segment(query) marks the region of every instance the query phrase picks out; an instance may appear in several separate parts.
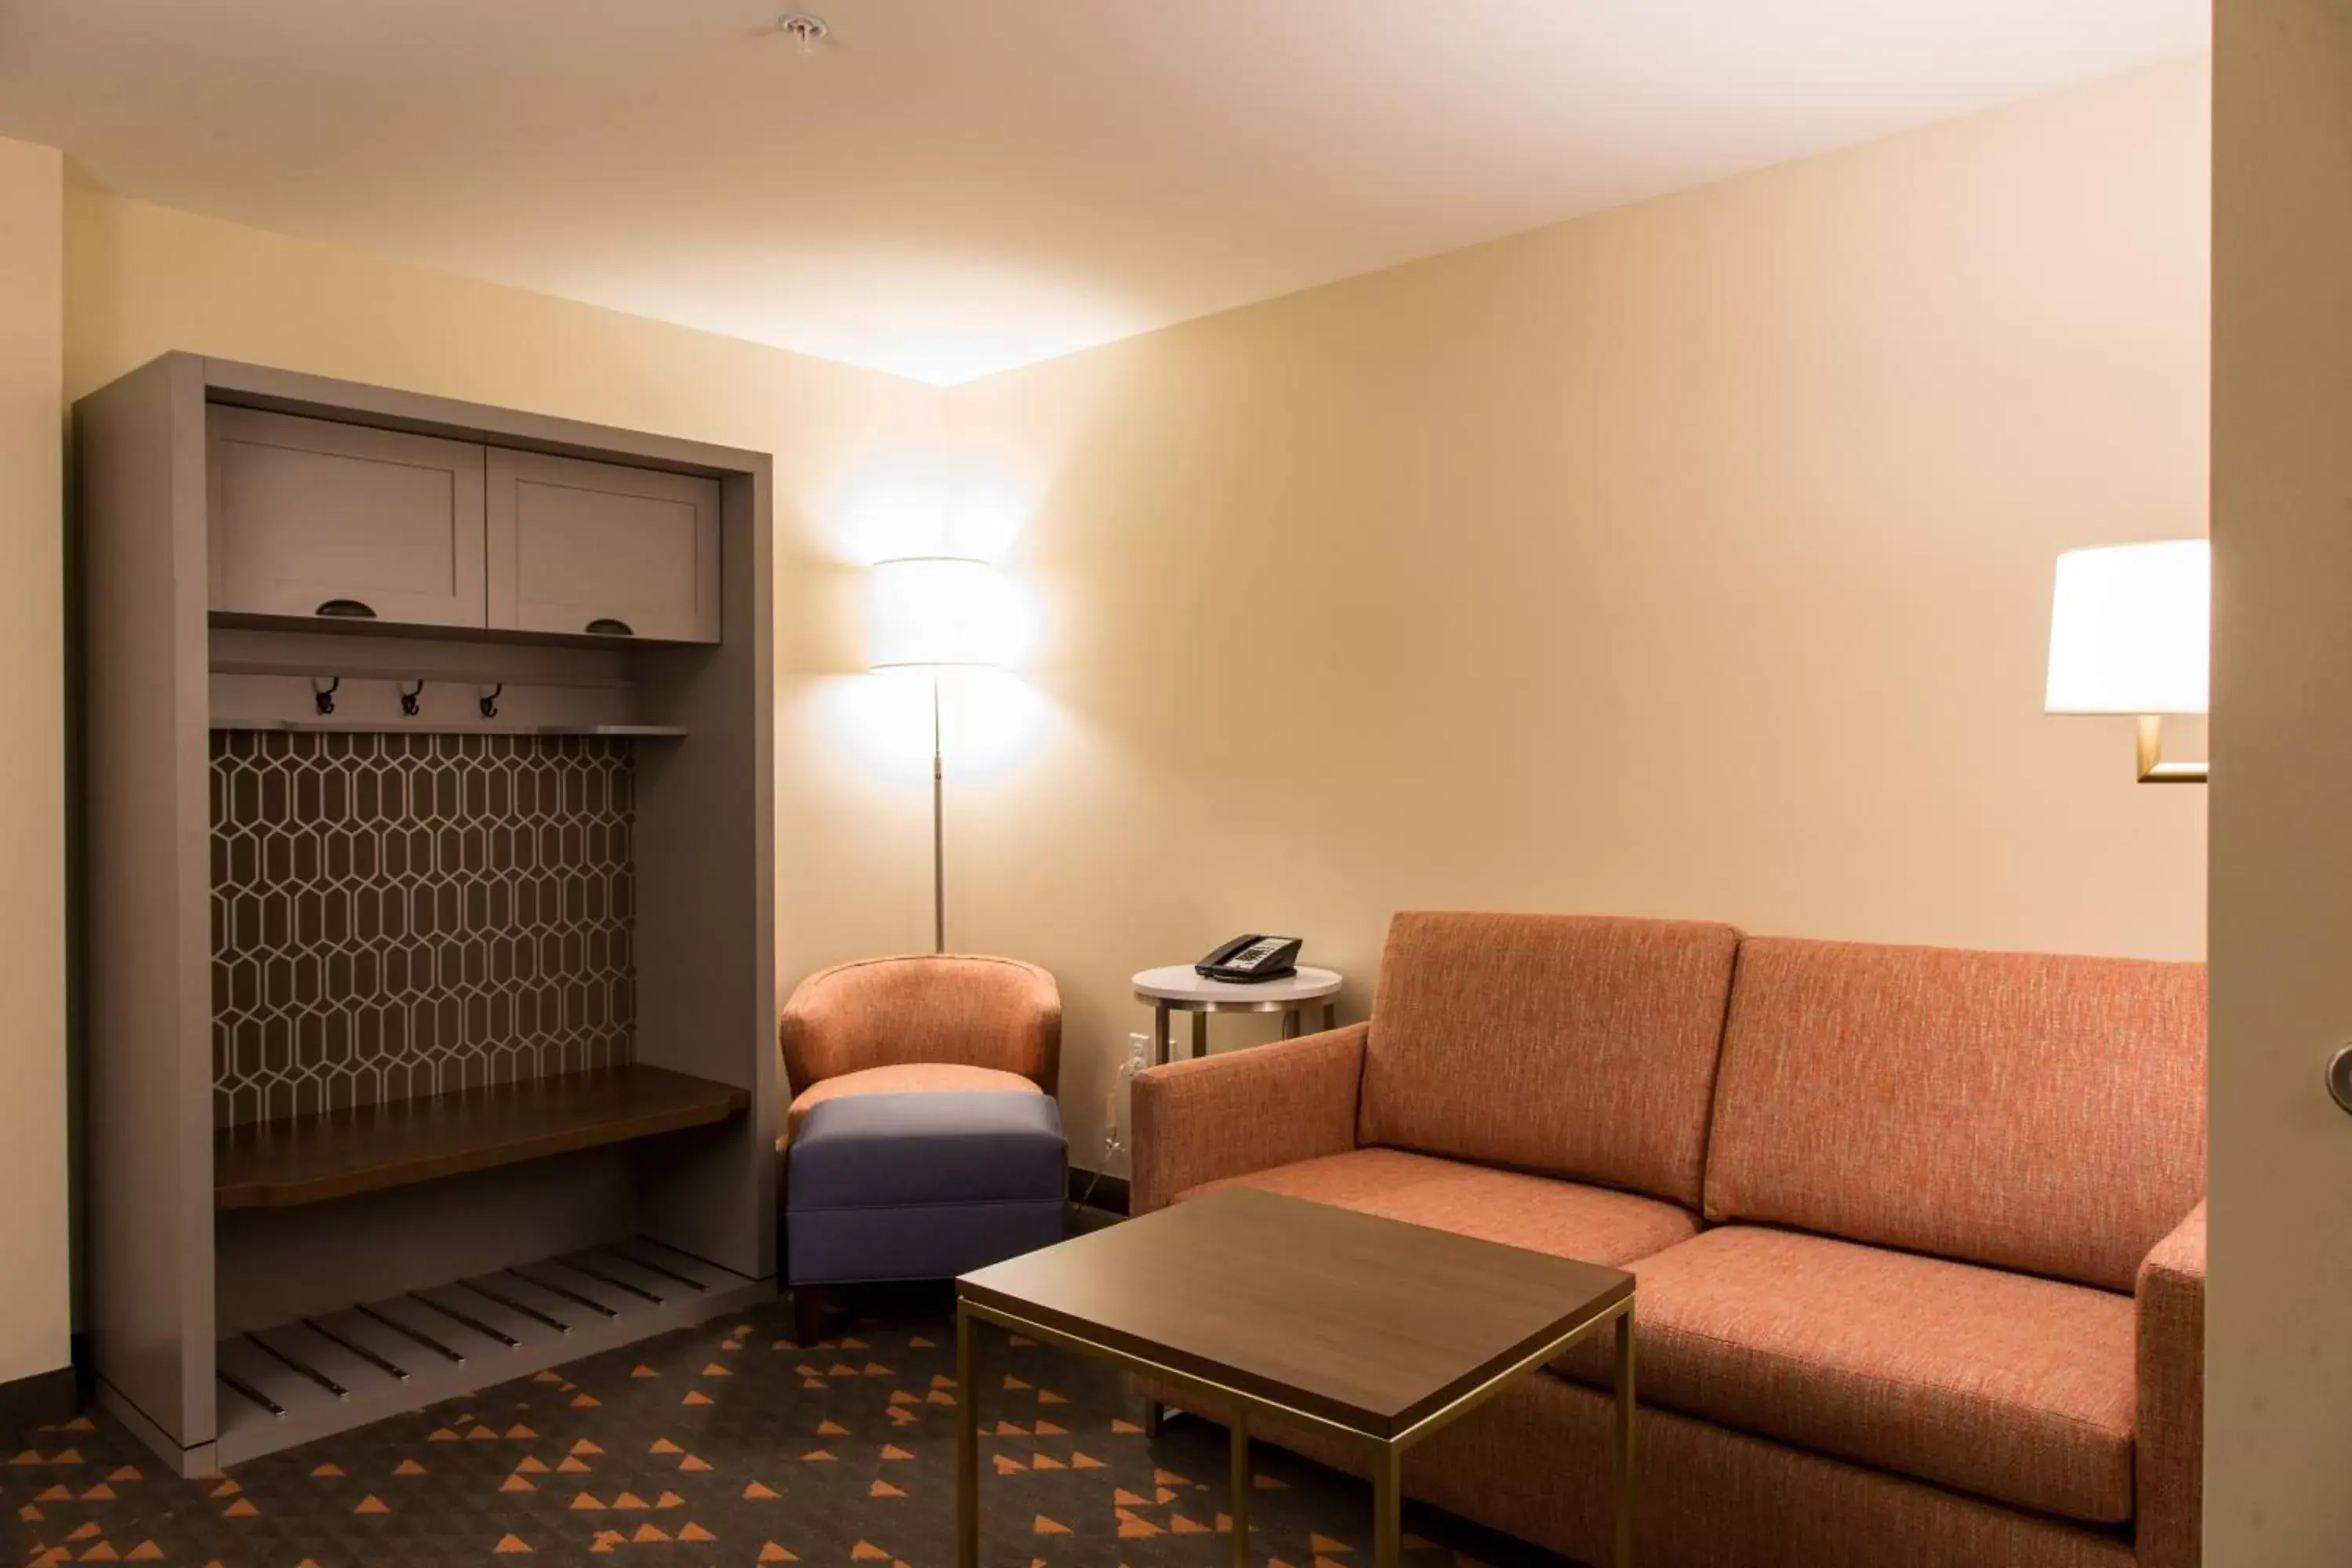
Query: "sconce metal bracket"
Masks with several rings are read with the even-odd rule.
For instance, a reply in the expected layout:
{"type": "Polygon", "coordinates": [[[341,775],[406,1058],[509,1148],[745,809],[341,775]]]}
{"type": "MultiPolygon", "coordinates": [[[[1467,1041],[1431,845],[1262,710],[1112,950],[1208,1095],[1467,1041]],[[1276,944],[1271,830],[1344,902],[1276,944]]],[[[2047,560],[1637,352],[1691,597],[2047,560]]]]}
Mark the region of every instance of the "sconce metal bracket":
{"type": "Polygon", "coordinates": [[[2137,721],[2137,777],[2139,783],[2209,783],[2209,763],[2205,761],[2165,762],[2161,756],[2161,716],[2142,714],[2137,721]]]}

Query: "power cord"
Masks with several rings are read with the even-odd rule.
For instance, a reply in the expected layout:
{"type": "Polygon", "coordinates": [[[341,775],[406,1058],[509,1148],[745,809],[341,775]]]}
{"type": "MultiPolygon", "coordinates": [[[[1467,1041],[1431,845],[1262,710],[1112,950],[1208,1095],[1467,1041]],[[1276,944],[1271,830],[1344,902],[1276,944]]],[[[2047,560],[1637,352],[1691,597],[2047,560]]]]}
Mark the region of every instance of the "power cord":
{"type": "Polygon", "coordinates": [[[1106,1124],[1101,1158],[1097,1169],[1092,1172],[1076,1203],[1081,1208],[1089,1206],[1092,1194],[1104,1173],[1103,1167],[1129,1152],[1123,1134],[1125,1091],[1131,1094],[1131,1080],[1139,1070],[1139,1063],[1131,1057],[1122,1063],[1106,1099],[1106,1124]]]}

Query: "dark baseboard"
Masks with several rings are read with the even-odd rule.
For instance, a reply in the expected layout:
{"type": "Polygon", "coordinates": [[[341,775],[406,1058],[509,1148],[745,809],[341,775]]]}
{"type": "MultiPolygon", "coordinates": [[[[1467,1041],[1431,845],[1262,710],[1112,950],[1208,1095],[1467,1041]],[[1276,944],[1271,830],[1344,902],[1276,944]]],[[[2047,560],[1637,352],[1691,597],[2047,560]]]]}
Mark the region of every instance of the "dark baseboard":
{"type": "Polygon", "coordinates": [[[0,1384],[0,1432],[12,1438],[47,1425],[53,1425],[71,1420],[81,1409],[80,1389],[75,1368],[71,1364],[0,1384]]]}
{"type": "Polygon", "coordinates": [[[1106,1173],[1098,1173],[1073,1166],[1068,1171],[1067,1196],[1071,1202],[1124,1215],[1129,1213],[1129,1184],[1126,1178],[1106,1173]]]}

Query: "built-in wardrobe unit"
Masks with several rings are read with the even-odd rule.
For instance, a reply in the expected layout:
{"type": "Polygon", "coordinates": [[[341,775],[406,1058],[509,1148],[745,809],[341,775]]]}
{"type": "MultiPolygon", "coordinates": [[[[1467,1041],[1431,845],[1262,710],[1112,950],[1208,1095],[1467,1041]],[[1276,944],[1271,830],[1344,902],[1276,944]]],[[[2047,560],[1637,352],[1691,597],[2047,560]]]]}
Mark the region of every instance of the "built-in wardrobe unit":
{"type": "Polygon", "coordinates": [[[79,905],[89,1332],[103,1400],[183,1473],[198,1473],[744,1306],[774,1294],[770,460],[766,456],[173,353],[76,404],[79,905]]]}

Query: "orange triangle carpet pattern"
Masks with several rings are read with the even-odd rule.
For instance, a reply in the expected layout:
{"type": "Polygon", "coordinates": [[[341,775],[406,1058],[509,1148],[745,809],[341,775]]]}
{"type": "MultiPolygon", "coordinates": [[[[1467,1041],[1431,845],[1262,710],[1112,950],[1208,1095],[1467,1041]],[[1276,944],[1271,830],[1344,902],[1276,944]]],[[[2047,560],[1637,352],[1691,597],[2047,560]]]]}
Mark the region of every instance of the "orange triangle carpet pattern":
{"type": "MultiPolygon", "coordinates": [[[[16,1534],[13,1563],[157,1563],[226,1568],[338,1568],[645,1560],[666,1564],[810,1564],[814,1568],[952,1568],[956,1400],[950,1306],[929,1293],[873,1302],[823,1344],[797,1346],[781,1305],[519,1380],[192,1481],[174,1477],[103,1413],[38,1432],[0,1435],[0,1522],[16,1534]]],[[[1019,1568],[1220,1568],[1231,1559],[1223,1430],[1181,1418],[1147,1439],[1139,1404],[1116,1369],[985,1330],[981,1335],[982,1561],[1019,1568]]],[[[1253,1560],[1270,1568],[1350,1568],[1370,1562],[1368,1492],[1360,1482],[1261,1445],[1250,1511],[1253,1560]]],[[[1561,1562],[1442,1515],[1408,1511],[1407,1568],[1505,1568],[1561,1562]]]]}

